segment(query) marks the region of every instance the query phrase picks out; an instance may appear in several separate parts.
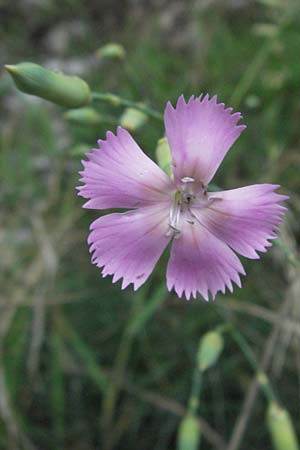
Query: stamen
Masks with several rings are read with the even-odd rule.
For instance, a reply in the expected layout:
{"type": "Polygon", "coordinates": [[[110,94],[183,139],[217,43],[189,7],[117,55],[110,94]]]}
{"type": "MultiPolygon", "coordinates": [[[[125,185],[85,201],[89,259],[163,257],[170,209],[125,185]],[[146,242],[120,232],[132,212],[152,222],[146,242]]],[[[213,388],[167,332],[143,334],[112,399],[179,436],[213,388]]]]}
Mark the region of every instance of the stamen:
{"type": "Polygon", "coordinates": [[[197,220],[196,216],[192,212],[193,208],[200,209],[206,207],[218,199],[217,194],[211,198],[207,197],[206,187],[200,182],[195,182],[195,179],[191,177],[182,177],[181,182],[186,184],[180,186],[174,195],[173,202],[169,211],[169,226],[166,235],[173,237],[176,239],[180,237],[182,221],[186,221],[189,225],[194,225],[197,220]]]}
{"type": "Polygon", "coordinates": [[[194,221],[190,219],[186,219],[187,223],[192,224],[190,225],[194,225],[195,222],[194,221]]]}
{"type": "Polygon", "coordinates": [[[195,180],[194,178],[186,176],[187,177],[183,177],[181,180],[181,182],[185,183],[194,182],[195,180]]]}
{"type": "Polygon", "coordinates": [[[168,230],[167,235],[168,236],[175,233],[175,238],[180,232],[180,222],[181,208],[180,197],[180,193],[176,193],[174,199],[174,200],[169,212],[169,226],[171,230],[168,230]]]}
{"type": "Polygon", "coordinates": [[[190,207],[188,207],[186,211],[186,217],[187,215],[186,219],[187,223],[192,224],[190,225],[194,225],[195,221],[195,216],[192,212],[190,207]]]}

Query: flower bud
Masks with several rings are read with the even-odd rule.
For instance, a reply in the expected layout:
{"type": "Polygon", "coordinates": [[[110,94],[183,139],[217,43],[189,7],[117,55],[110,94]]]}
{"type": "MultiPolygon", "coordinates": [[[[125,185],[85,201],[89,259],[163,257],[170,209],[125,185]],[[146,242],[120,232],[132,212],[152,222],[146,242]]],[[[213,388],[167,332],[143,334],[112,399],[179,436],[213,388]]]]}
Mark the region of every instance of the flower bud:
{"type": "Polygon", "coordinates": [[[146,122],[147,120],[147,116],[142,112],[136,109],[132,108],[126,108],[123,113],[120,119],[120,125],[125,128],[129,131],[133,132],[137,130],[143,126],[146,122]]]}
{"type": "Polygon", "coordinates": [[[159,165],[170,177],[172,173],[171,164],[172,164],[171,159],[171,154],[169,145],[166,137],[162,137],[164,138],[159,139],[156,149],[156,159],[159,165]]]}
{"type": "Polygon", "coordinates": [[[91,102],[91,94],[88,84],[83,80],[75,76],[68,76],[61,73],[48,70],[36,64],[28,62],[24,62],[16,65],[6,65],[5,67],[12,77],[18,89],[27,94],[38,96],[59,105],[70,108],[78,108],[91,102]]]}
{"type": "Polygon", "coordinates": [[[115,43],[107,43],[107,44],[96,50],[96,56],[100,58],[109,58],[124,59],[126,55],[125,49],[122,45],[115,43]]]}
{"type": "Polygon", "coordinates": [[[279,30],[279,26],[274,24],[266,23],[256,23],[252,28],[253,33],[257,36],[265,38],[269,38],[273,39],[278,36],[279,30]]]}
{"type": "Polygon", "coordinates": [[[197,359],[198,359],[198,367],[201,372],[203,372],[207,369],[214,365],[217,360],[222,352],[224,343],[223,344],[223,339],[222,334],[216,331],[212,331],[207,333],[202,337],[200,341],[197,359]]]}
{"type": "Polygon", "coordinates": [[[201,436],[201,428],[199,422],[194,415],[188,413],[183,419],[180,424],[177,437],[177,450],[197,450],[199,447],[201,436]]]}
{"type": "Polygon", "coordinates": [[[64,115],[65,119],[71,122],[79,125],[94,126],[99,126],[102,121],[104,121],[103,117],[99,112],[92,108],[88,107],[83,107],[85,108],[72,109],[65,112],[64,115]]]}
{"type": "Polygon", "coordinates": [[[275,402],[271,402],[268,408],[267,413],[267,422],[274,450],[299,450],[296,433],[295,433],[290,415],[289,415],[288,411],[282,408],[275,402]]]}
{"type": "Polygon", "coordinates": [[[73,146],[70,152],[71,155],[74,156],[78,156],[83,157],[85,153],[89,152],[91,147],[85,144],[80,143],[74,146],[73,146]]]}

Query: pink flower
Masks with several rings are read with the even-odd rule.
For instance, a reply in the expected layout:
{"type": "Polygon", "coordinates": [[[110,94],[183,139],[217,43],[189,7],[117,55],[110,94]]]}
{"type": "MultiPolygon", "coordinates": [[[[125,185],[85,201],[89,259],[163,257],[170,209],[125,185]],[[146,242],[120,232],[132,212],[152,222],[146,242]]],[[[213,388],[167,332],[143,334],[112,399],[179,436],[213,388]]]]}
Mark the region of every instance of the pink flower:
{"type": "Polygon", "coordinates": [[[173,177],[171,178],[144,153],[127,131],[118,126],[117,135],[108,132],[105,140],[98,140],[99,148],[87,153],[88,161],[84,161],[81,181],[85,184],[79,187],[79,195],[90,200],[83,207],[92,209],[127,208],[131,211],[104,215],[93,222],[88,240],[92,254],[92,262],[102,269],[102,276],[113,275],[113,283],[122,278],[122,290],[132,283],[135,291],[146,281],[167,245],[171,242],[171,250],[167,270],[167,286],[170,291],[173,287],[180,298],[183,293],[188,300],[199,293],[208,301],[210,291],[213,300],[218,291],[225,293],[226,286],[232,293],[232,281],[241,287],[240,274],[246,274],[236,252],[245,257],[253,259],[260,258],[256,251],[265,252],[271,245],[268,239],[274,239],[285,208],[278,204],[289,197],[275,193],[278,185],[260,184],[219,192],[208,192],[207,187],[228,151],[246,126],[237,124],[241,117],[240,113],[232,113],[232,109],[217,103],[216,97],[206,97],[191,97],[187,104],[183,96],[179,97],[175,110],[168,101],[164,116],[166,133],[172,156],[173,177]]]}

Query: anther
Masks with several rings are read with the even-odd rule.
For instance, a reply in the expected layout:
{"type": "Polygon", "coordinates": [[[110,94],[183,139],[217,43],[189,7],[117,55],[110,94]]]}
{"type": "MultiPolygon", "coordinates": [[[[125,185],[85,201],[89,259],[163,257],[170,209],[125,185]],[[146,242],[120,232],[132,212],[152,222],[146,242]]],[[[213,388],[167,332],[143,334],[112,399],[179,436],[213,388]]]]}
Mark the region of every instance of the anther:
{"type": "Polygon", "coordinates": [[[187,177],[183,177],[181,180],[181,182],[185,183],[194,182],[195,180],[194,178],[186,176],[187,177]]]}

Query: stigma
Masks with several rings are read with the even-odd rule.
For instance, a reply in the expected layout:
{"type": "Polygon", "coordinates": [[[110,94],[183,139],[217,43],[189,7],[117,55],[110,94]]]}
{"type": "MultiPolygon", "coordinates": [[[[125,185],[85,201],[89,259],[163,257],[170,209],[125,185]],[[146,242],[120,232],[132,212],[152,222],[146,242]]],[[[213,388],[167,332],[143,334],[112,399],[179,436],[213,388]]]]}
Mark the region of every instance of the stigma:
{"type": "Polygon", "coordinates": [[[169,228],[167,232],[167,236],[172,236],[176,239],[180,236],[182,221],[186,221],[193,226],[195,219],[192,209],[194,207],[198,208],[204,206],[208,203],[207,198],[207,190],[203,183],[199,182],[196,182],[194,178],[186,176],[181,179],[181,182],[175,191],[173,201],[170,207],[169,216],[169,223],[168,221],[169,228]]]}

